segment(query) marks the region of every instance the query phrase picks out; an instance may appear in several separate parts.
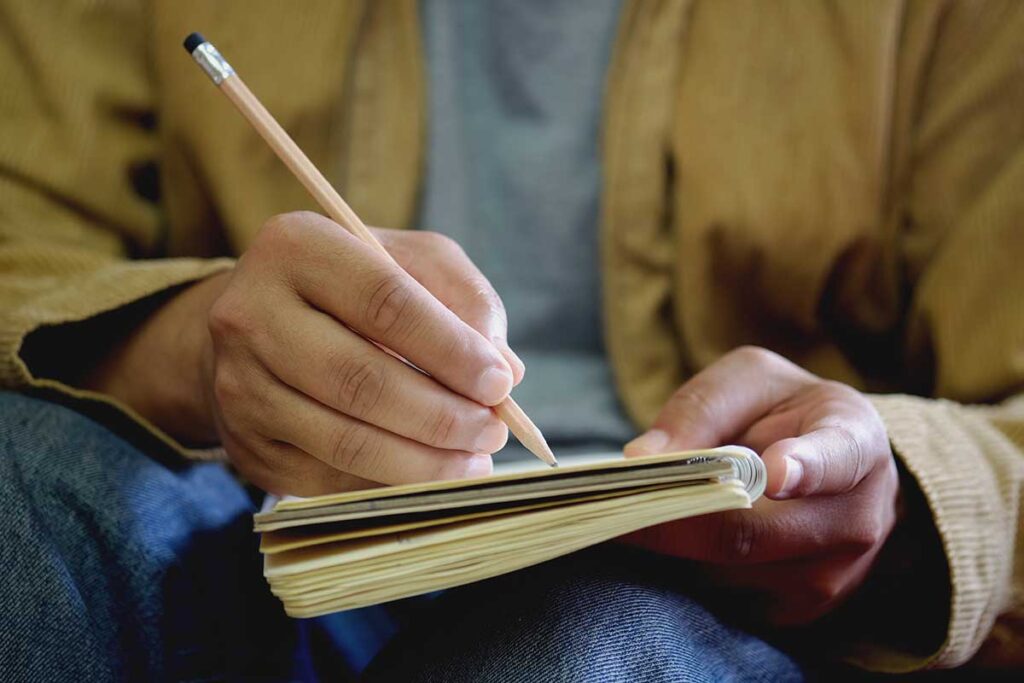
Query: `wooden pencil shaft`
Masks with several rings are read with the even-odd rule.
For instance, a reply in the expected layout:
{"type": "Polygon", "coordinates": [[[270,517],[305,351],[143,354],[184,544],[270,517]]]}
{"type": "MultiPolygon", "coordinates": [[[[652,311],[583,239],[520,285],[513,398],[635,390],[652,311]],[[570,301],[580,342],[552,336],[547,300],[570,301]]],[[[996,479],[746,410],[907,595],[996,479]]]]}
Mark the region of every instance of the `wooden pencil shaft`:
{"type": "Polygon", "coordinates": [[[371,246],[390,260],[395,260],[373,235],[357,215],[256,97],[252,93],[239,76],[235,75],[223,81],[220,88],[325,211],[330,218],[371,246]]]}
{"type": "MultiPolygon", "coordinates": [[[[394,259],[316,167],[249,89],[237,74],[233,74],[218,86],[325,211],[330,218],[393,262],[394,259]]],[[[493,409],[525,447],[545,463],[554,466],[556,461],[541,433],[513,398],[509,397],[493,409]]],[[[396,353],[375,342],[378,347],[399,359],[407,362],[396,353]]]]}
{"type": "Polygon", "coordinates": [[[533,423],[519,405],[510,397],[503,402],[494,407],[496,413],[509,427],[512,432],[527,449],[548,465],[556,466],[557,462],[538,428],[533,423]]]}

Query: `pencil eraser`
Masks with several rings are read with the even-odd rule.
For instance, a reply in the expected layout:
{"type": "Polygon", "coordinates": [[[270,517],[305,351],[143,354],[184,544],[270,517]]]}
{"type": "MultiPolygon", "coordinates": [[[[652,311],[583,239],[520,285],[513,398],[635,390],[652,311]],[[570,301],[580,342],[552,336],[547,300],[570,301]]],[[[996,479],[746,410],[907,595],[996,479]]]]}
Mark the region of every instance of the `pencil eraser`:
{"type": "Polygon", "coordinates": [[[198,46],[207,41],[199,32],[193,32],[184,39],[183,43],[184,47],[189,54],[193,53],[198,46]]]}

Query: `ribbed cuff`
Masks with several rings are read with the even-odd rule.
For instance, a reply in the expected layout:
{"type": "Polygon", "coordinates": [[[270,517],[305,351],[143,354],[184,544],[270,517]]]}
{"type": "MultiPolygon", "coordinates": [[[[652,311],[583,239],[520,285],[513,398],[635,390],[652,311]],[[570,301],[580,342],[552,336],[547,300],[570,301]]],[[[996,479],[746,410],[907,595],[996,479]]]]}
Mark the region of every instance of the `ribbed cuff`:
{"type": "Polygon", "coordinates": [[[36,376],[19,353],[27,336],[40,328],[78,322],[124,307],[171,288],[197,281],[232,268],[232,259],[167,259],[163,260],[117,262],[38,295],[0,317],[0,387],[36,394],[64,403],[119,431],[126,431],[135,437],[150,437],[179,455],[191,459],[220,459],[221,449],[192,450],[184,446],[127,406],[107,395],[70,386],[52,378],[36,376]]]}
{"type": "Polygon", "coordinates": [[[899,395],[870,397],[887,428],[896,455],[915,478],[926,499],[945,551],[951,583],[950,616],[945,643],[933,654],[922,659],[893,658],[890,653],[879,652],[877,658],[869,653],[857,657],[866,668],[894,672],[926,667],[943,668],[957,666],[971,658],[988,634],[1005,600],[1012,564],[1012,553],[1015,523],[1001,490],[1000,456],[1013,446],[979,414],[954,402],[899,395]]]}

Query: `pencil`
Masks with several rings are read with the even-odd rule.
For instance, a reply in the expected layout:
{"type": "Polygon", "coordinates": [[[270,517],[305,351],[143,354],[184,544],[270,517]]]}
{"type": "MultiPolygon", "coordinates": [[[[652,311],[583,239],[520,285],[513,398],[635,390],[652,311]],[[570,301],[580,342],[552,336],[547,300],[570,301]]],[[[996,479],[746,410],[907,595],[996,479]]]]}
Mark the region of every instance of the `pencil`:
{"type": "MultiPolygon", "coordinates": [[[[185,49],[267,143],[323,209],[330,218],[397,265],[393,258],[304,153],[253,94],[215,47],[198,33],[192,33],[184,41],[185,49]]],[[[542,433],[513,399],[509,397],[492,409],[523,445],[538,458],[552,467],[557,466],[557,462],[542,433]]]]}

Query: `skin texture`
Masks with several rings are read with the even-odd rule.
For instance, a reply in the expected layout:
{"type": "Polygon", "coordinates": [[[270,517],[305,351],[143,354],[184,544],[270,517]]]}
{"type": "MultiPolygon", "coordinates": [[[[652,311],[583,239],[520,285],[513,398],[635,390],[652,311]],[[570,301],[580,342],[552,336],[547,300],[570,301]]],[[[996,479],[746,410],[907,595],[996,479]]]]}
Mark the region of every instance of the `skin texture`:
{"type": "Polygon", "coordinates": [[[484,475],[492,470],[490,454],[504,446],[508,431],[489,407],[503,400],[523,373],[523,365],[505,343],[505,311],[491,286],[454,242],[435,233],[376,230],[377,236],[403,267],[395,265],[319,214],[300,212],[271,217],[231,272],[215,276],[183,291],[151,315],[90,379],[90,387],[115,395],[170,433],[196,443],[222,443],[232,462],[247,479],[269,492],[308,495],[372,486],[484,475]],[[366,340],[382,343],[428,373],[430,378],[366,340]]]}
{"type": "MultiPolygon", "coordinates": [[[[164,302],[100,364],[86,385],[117,397],[178,438],[196,443],[221,444],[244,477],[269,492],[308,495],[379,485],[483,475],[491,472],[490,454],[504,446],[508,432],[491,410],[523,376],[524,366],[507,347],[505,311],[493,289],[453,241],[432,233],[377,230],[377,236],[405,270],[393,265],[326,218],[312,213],[292,213],[271,218],[232,271],[203,280],[164,302]],[[377,340],[432,375],[425,376],[366,340],[377,340]]],[[[766,495],[749,510],[721,513],[657,526],[626,536],[625,541],[658,552],[698,561],[714,582],[760,595],[765,617],[779,624],[804,624],[834,609],[863,582],[894,525],[899,480],[884,425],[866,398],[850,387],[820,379],[768,350],[746,346],[729,354],[688,381],[669,400],[652,429],[627,446],[627,456],[740,443],[760,453],[769,471],[766,495]]]]}
{"type": "Polygon", "coordinates": [[[863,583],[894,525],[899,481],[885,426],[869,401],[851,387],[816,377],[774,353],[757,347],[744,347],[731,352],[684,384],[670,399],[651,429],[626,447],[627,456],[740,443],[760,453],[769,473],[765,497],[755,502],[752,510],[734,511],[669,523],[630,534],[626,541],[657,552],[699,561],[714,582],[754,593],[768,620],[781,625],[804,624],[834,609],[863,583]]]}

